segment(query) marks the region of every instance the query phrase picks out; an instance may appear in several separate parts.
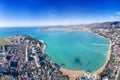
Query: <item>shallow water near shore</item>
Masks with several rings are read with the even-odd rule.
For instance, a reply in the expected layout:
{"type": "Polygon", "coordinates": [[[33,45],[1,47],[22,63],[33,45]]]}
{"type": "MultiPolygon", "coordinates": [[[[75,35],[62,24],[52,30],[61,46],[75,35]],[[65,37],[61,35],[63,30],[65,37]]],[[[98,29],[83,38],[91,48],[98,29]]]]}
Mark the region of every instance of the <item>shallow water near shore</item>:
{"type": "Polygon", "coordinates": [[[104,63],[106,59],[108,49],[109,45],[109,40],[100,37],[92,33],[87,32],[83,31],[64,31],[60,30],[54,31],[40,31],[40,33],[37,29],[39,28],[1,28],[0,31],[0,37],[4,37],[13,36],[17,34],[26,34],[31,35],[37,38],[38,39],[44,40],[47,47],[45,51],[45,52],[53,62],[55,62],[61,66],[61,67],[74,70],[95,70],[101,67],[104,63]]]}

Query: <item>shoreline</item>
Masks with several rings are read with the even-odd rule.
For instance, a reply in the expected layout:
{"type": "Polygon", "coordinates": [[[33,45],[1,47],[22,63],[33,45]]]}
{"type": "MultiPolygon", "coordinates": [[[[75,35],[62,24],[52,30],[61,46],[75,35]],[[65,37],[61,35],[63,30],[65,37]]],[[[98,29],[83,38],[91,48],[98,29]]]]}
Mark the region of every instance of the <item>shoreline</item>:
{"type": "Polygon", "coordinates": [[[111,51],[112,43],[110,39],[109,38],[109,43],[110,41],[107,53],[106,59],[103,65],[98,69],[92,72],[94,72],[97,74],[100,74],[105,68],[107,64],[110,59],[111,51]]]}
{"type": "Polygon", "coordinates": [[[44,52],[46,48],[46,46],[43,40],[39,40],[42,44],[43,42],[43,47],[42,51],[44,54],[44,52]]]}
{"type": "MultiPolygon", "coordinates": [[[[100,37],[105,38],[109,40],[109,45],[107,53],[106,59],[103,65],[101,65],[101,67],[96,70],[92,71],[92,72],[97,74],[98,75],[104,70],[110,58],[111,53],[111,49],[112,43],[110,39],[100,35],[91,31],[85,31],[88,32],[92,33],[100,37]]],[[[77,78],[83,76],[81,75],[87,71],[83,70],[72,70],[64,68],[60,68],[60,71],[63,72],[64,75],[68,75],[70,78],[70,80],[75,80],[77,78]]],[[[86,30],[81,30],[84,31],[86,30]]]]}
{"type": "MultiPolygon", "coordinates": [[[[90,30],[82,30],[80,31],[84,31],[92,33],[102,38],[108,39],[109,41],[109,45],[106,58],[105,63],[104,61],[103,65],[99,66],[101,67],[96,70],[92,71],[92,72],[97,74],[98,75],[104,70],[110,58],[111,53],[111,49],[112,43],[110,39],[105,37],[93,32],[90,30]]],[[[75,80],[77,78],[83,76],[81,75],[87,71],[85,70],[72,70],[64,68],[60,68],[60,70],[64,75],[68,75],[69,76],[69,80],[75,80]]],[[[44,51],[46,48],[46,44],[45,46],[44,41],[40,41],[43,42],[44,46],[44,51]]]]}
{"type": "MultiPolygon", "coordinates": [[[[68,75],[70,78],[70,80],[75,80],[77,78],[83,76],[81,75],[87,71],[83,70],[73,70],[62,68],[60,68],[60,71],[63,72],[64,75],[68,75]]],[[[109,40],[110,44],[109,42],[109,47],[107,53],[106,59],[104,63],[99,69],[92,71],[92,72],[97,74],[98,75],[104,70],[110,58],[111,51],[111,47],[112,45],[111,40],[109,40]]]]}

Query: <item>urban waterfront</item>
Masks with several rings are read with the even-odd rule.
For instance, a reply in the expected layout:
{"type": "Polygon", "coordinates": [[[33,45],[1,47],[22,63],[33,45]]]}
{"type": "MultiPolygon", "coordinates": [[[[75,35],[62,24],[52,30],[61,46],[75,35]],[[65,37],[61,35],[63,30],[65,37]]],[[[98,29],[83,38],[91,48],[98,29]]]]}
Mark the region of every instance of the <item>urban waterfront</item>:
{"type": "Polygon", "coordinates": [[[51,61],[55,62],[61,66],[62,67],[67,69],[76,70],[96,70],[100,68],[104,63],[106,59],[108,49],[109,45],[109,41],[107,39],[103,38],[102,38],[92,33],[87,32],[83,31],[79,31],[71,30],[70,31],[66,30],[44,31],[39,31],[37,27],[32,28],[33,27],[29,28],[1,28],[0,31],[0,36],[1,38],[5,37],[14,36],[18,34],[25,34],[30,35],[40,40],[42,40],[44,41],[46,46],[47,46],[45,52],[47,54],[51,61]]]}

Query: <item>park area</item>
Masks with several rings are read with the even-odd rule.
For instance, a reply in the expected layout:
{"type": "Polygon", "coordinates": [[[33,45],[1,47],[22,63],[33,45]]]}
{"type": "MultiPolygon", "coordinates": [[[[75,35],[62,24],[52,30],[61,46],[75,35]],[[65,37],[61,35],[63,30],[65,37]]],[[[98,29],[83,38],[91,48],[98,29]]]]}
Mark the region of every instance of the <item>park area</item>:
{"type": "Polygon", "coordinates": [[[5,40],[1,38],[0,39],[0,46],[9,44],[10,43],[5,40]]]}

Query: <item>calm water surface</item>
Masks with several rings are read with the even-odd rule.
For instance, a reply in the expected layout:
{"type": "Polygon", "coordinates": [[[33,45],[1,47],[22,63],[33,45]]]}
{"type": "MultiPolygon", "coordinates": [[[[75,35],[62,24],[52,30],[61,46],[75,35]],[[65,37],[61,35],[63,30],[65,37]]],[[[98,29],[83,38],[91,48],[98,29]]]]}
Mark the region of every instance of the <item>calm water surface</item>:
{"type": "Polygon", "coordinates": [[[100,68],[101,65],[103,65],[106,59],[107,52],[109,44],[109,41],[107,39],[103,38],[100,37],[92,33],[81,31],[43,31],[39,32],[38,29],[39,28],[0,28],[0,37],[4,37],[13,36],[17,34],[26,34],[31,35],[37,38],[37,39],[41,39],[45,41],[45,43],[47,46],[45,53],[46,51],[46,53],[53,62],[55,62],[61,66],[68,69],[77,70],[95,70],[99,68],[100,68]]]}

